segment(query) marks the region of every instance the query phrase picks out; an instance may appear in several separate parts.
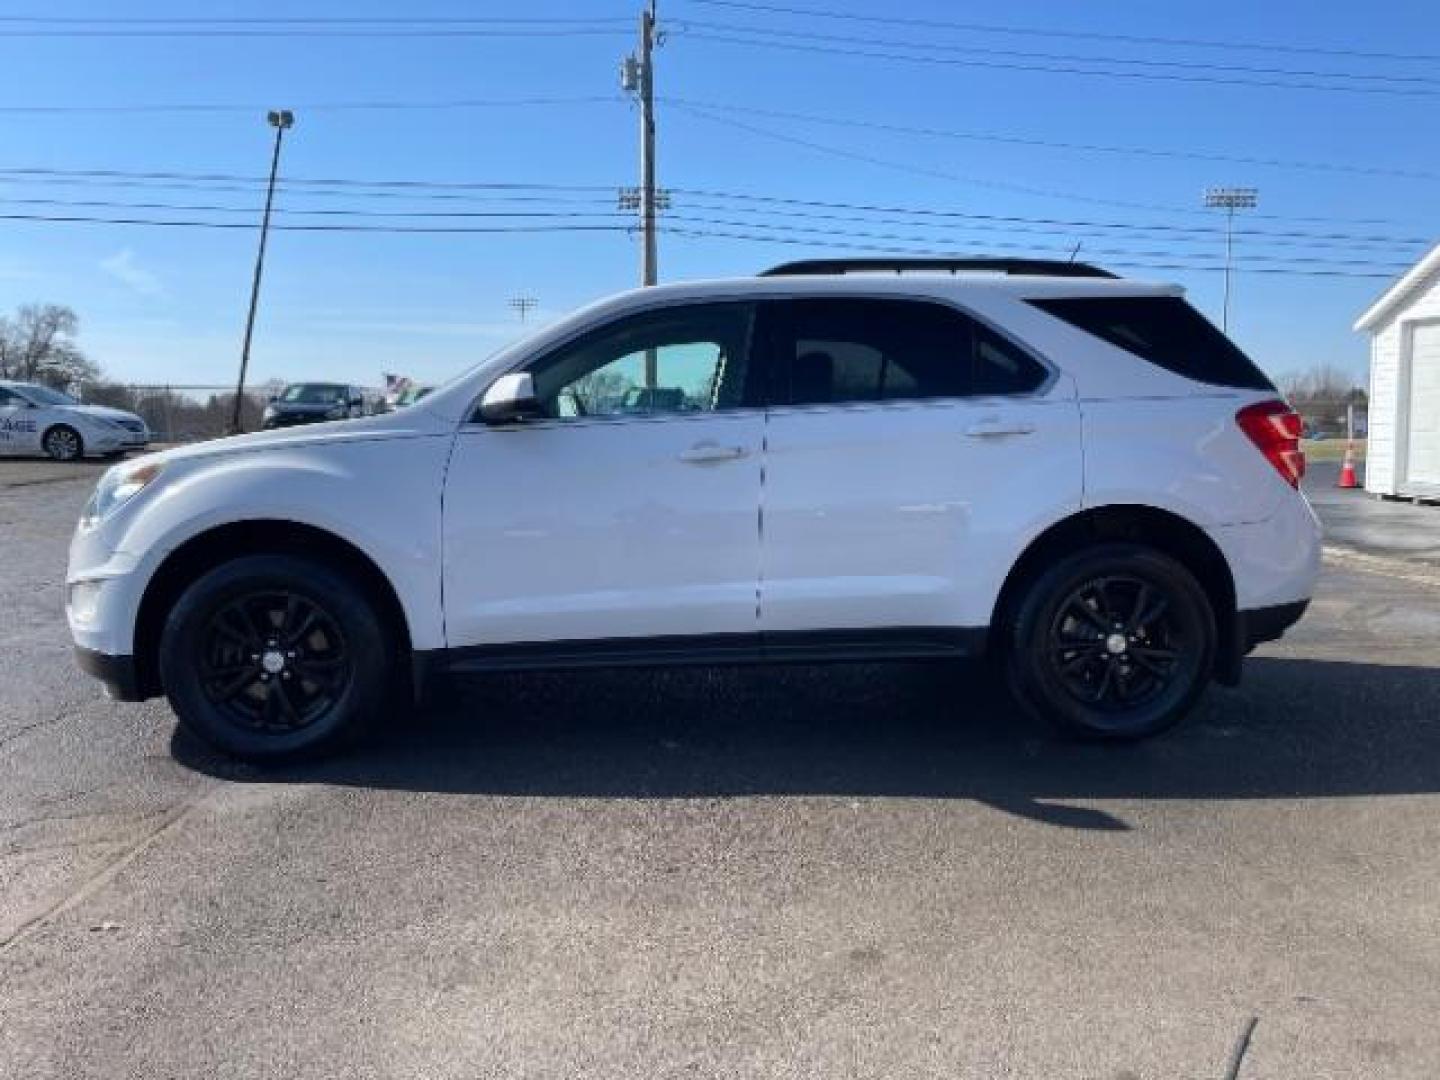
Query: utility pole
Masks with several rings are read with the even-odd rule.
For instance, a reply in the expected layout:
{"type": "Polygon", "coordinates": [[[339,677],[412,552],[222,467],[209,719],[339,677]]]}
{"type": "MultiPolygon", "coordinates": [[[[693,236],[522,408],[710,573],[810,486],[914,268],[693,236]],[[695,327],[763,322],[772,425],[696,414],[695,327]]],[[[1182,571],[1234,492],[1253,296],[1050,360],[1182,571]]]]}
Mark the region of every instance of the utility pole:
{"type": "Polygon", "coordinates": [[[520,323],[525,324],[529,312],[538,306],[538,300],[532,296],[526,295],[517,295],[507,301],[509,307],[518,313],[520,323]]]}
{"type": "Polygon", "coordinates": [[[278,166],[284,132],[294,125],[294,116],[290,110],[272,110],[267,113],[267,123],[276,130],[262,219],[258,250],[243,340],[240,366],[230,427],[231,434],[239,434],[242,430],[242,403],[261,280],[278,166]]]}
{"type": "Polygon", "coordinates": [[[1228,331],[1228,313],[1230,304],[1233,242],[1233,224],[1236,209],[1253,209],[1258,204],[1258,190],[1254,188],[1221,187],[1206,189],[1204,203],[1206,208],[1226,210],[1225,268],[1224,273],[1224,295],[1222,311],[1222,330],[1228,331]]]}
{"type": "MultiPolygon", "coordinates": [[[[623,88],[635,95],[640,105],[640,170],[639,207],[642,231],[641,286],[654,286],[657,281],[655,142],[653,53],[656,42],[656,0],[647,0],[641,14],[638,56],[634,52],[622,62],[621,79],[623,88]]],[[[657,386],[656,355],[654,350],[647,350],[645,356],[644,386],[651,388],[657,386]]]]}

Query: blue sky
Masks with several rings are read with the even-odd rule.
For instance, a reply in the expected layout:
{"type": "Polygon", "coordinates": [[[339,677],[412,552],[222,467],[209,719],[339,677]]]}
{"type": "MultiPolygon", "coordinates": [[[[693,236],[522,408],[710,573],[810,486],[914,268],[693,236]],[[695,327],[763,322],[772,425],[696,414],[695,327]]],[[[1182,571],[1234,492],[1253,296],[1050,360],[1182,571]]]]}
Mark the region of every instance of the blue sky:
{"type": "MultiPolygon", "coordinates": [[[[662,235],[661,280],[748,273],[784,259],[842,253],[863,244],[1006,254],[1066,254],[1077,240],[1092,261],[1218,265],[1223,247],[1215,234],[1117,229],[1117,225],[1194,229],[1219,224],[1198,207],[1206,185],[1256,185],[1262,206],[1244,225],[1273,235],[1239,237],[1240,255],[1326,260],[1345,272],[1383,273],[1418,256],[1440,228],[1440,142],[1433,138],[1440,62],[996,33],[788,15],[681,0],[660,0],[666,40],[657,57],[661,184],[674,190],[672,227],[771,237],[769,241],[662,235]],[[1215,70],[1240,67],[1386,76],[1346,83],[1419,93],[1357,93],[1017,70],[1002,65],[1076,66],[1077,55],[1144,62],[1116,68],[1193,76],[1334,83],[1334,78],[1215,70]],[[1383,170],[1380,174],[1044,147],[974,138],[920,136],[858,125],[902,126],[1025,140],[1306,162],[1383,170]],[[830,51],[916,54],[887,43],[920,42],[967,63],[902,61],[830,51]],[[733,199],[734,194],[895,208],[884,213],[733,199]],[[1025,219],[1007,224],[980,217],[925,218],[907,210],[1025,219]],[[735,37],[808,46],[800,50],[714,40],[735,37]],[[778,111],[846,121],[831,125],[771,115],[778,111]]],[[[269,162],[264,107],[296,109],[281,174],[301,180],[548,184],[592,191],[352,188],[282,191],[280,223],[436,224],[435,218],[305,217],[296,211],[609,213],[615,187],[636,182],[636,114],[617,89],[618,61],[632,46],[639,0],[381,4],[311,0],[301,9],[278,4],[62,3],[8,14],[62,17],[622,18],[591,33],[538,36],[318,36],[280,37],[14,36],[39,24],[0,22],[0,119],[7,131],[0,168],[259,176],[269,162]],[[561,104],[451,109],[326,109],[327,103],[597,98],[561,104]],[[36,106],[163,105],[180,103],[249,106],[232,112],[24,112],[36,106]]],[[[623,232],[450,234],[276,232],[272,237],[252,363],[254,379],[324,377],[375,384],[384,370],[439,380],[520,332],[506,299],[521,292],[539,298],[539,321],[637,281],[637,239],[623,232]]],[[[69,303],[82,316],[82,344],[113,378],[139,382],[222,383],[233,377],[255,247],[254,231],[0,221],[0,312],[32,299],[69,303]]],[[[1440,11],[1420,3],[1360,8],[1333,2],[1025,2],[1004,5],[793,0],[792,7],[1096,34],[1272,43],[1385,53],[1440,52],[1440,11]]],[[[1232,333],[1272,373],[1329,363],[1362,372],[1365,344],[1348,328],[1385,280],[1238,273],[1232,333]]],[[[257,185],[96,181],[0,173],[4,213],[252,221],[257,185]],[[68,201],[225,207],[206,211],[62,206],[68,201]]],[[[1217,322],[1222,278],[1211,270],[1132,270],[1133,275],[1179,280],[1217,322]]],[[[600,217],[510,219],[510,223],[618,223],[600,217]]]]}

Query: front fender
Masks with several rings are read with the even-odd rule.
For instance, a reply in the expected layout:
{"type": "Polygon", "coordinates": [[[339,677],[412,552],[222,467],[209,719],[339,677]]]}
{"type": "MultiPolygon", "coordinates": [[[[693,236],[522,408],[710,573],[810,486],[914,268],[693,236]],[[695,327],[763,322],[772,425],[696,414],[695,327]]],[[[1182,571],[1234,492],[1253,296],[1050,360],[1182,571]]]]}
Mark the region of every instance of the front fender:
{"type": "Polygon", "coordinates": [[[255,521],[291,521],[331,533],[364,553],[390,582],[405,614],[412,645],[417,649],[440,648],[444,644],[441,599],[441,498],[443,470],[451,441],[443,435],[289,447],[170,461],[157,487],[123,507],[93,535],[79,534],[72,549],[71,578],[105,578],[109,583],[103,652],[127,653],[132,649],[135,620],[147,584],[169,555],[189,541],[217,527],[255,521]]]}

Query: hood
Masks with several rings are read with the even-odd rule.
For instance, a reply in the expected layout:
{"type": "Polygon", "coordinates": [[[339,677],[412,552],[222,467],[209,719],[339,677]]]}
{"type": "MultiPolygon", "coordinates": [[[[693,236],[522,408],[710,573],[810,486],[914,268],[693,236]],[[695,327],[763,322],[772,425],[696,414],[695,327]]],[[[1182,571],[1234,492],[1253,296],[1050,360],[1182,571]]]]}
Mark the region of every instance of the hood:
{"type": "Polygon", "coordinates": [[[134,413],[109,407],[93,405],[79,405],[68,407],[68,411],[107,420],[143,422],[141,417],[134,413]]]}
{"type": "Polygon", "coordinates": [[[454,434],[455,427],[437,416],[408,408],[400,412],[321,424],[284,428],[222,438],[176,447],[130,460],[129,464],[146,461],[176,461],[251,452],[278,452],[301,447],[383,439],[420,437],[454,434]]]}

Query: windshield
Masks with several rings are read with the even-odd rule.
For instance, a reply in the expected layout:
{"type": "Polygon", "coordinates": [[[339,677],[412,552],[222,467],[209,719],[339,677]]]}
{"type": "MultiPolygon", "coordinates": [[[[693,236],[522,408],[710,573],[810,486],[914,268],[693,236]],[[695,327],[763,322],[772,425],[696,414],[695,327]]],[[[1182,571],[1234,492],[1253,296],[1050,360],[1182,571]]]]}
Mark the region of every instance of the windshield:
{"type": "Polygon", "coordinates": [[[287,387],[280,397],[283,402],[301,404],[332,404],[344,402],[346,398],[345,387],[331,384],[296,384],[287,387]]]}
{"type": "Polygon", "coordinates": [[[38,404],[62,406],[72,406],[80,404],[78,400],[60,391],[36,384],[23,384],[13,388],[19,393],[38,404]]]}

